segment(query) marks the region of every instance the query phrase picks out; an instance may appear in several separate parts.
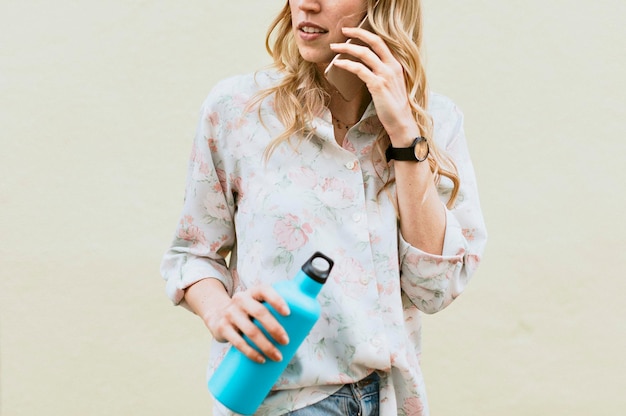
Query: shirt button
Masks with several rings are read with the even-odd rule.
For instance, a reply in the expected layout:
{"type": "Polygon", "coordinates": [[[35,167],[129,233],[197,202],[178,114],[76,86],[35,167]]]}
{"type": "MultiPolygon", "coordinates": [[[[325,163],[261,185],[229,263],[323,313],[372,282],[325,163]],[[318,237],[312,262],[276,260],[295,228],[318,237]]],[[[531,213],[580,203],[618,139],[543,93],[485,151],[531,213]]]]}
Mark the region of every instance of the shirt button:
{"type": "Polygon", "coordinates": [[[381,343],[382,345],[382,340],[381,342],[380,338],[374,338],[371,340],[371,344],[375,347],[380,347],[381,343]]]}
{"type": "Polygon", "coordinates": [[[362,217],[363,216],[359,213],[354,213],[356,214],[353,214],[352,218],[354,222],[358,222],[357,223],[361,221],[362,217]]]}
{"type": "Polygon", "coordinates": [[[366,285],[369,283],[369,279],[367,275],[365,274],[361,276],[360,281],[361,284],[366,285]]]}
{"type": "Polygon", "coordinates": [[[356,164],[356,162],[355,161],[351,161],[347,163],[346,162],[345,166],[347,169],[352,170],[355,168],[356,164]]]}

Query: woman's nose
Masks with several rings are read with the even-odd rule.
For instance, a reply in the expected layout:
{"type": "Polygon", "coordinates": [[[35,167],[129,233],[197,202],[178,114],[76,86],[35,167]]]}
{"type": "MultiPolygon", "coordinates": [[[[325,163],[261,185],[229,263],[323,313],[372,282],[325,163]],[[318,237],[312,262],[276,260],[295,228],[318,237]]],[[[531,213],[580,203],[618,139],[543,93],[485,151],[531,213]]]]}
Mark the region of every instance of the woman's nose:
{"type": "Polygon", "coordinates": [[[318,0],[300,0],[299,3],[299,9],[305,12],[314,13],[319,13],[321,9],[321,2],[318,0]]]}

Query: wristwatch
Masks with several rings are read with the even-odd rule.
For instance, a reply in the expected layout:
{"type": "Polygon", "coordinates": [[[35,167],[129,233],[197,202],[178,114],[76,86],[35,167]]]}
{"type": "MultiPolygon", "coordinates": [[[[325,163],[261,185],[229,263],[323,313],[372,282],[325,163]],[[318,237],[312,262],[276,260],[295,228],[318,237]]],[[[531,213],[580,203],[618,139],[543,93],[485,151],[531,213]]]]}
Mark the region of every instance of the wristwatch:
{"type": "Polygon", "coordinates": [[[388,162],[393,159],[399,161],[408,161],[421,162],[427,159],[429,152],[429,146],[427,140],[423,137],[416,137],[410,147],[402,148],[395,148],[390,145],[387,149],[385,155],[388,162]]]}

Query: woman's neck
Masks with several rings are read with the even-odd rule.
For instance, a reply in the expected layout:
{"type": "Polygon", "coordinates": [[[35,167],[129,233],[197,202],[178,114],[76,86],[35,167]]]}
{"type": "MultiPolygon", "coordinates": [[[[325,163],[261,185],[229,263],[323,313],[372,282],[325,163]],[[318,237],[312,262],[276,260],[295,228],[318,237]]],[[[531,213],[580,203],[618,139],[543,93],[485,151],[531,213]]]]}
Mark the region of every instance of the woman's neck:
{"type": "Polygon", "coordinates": [[[328,104],[328,107],[332,114],[334,120],[338,120],[341,124],[351,126],[355,124],[359,121],[365,111],[371,100],[371,97],[367,89],[364,84],[363,87],[357,95],[352,100],[345,100],[335,88],[329,86],[328,91],[330,95],[330,100],[328,104]]]}
{"type": "Polygon", "coordinates": [[[334,132],[336,142],[343,147],[348,130],[359,121],[366,109],[371,99],[369,92],[364,84],[362,89],[352,100],[346,100],[341,96],[337,90],[333,88],[329,90],[330,98],[328,106],[331,113],[334,132]]]}
{"type": "Polygon", "coordinates": [[[323,87],[330,97],[327,106],[331,113],[332,117],[335,134],[337,142],[342,145],[346,134],[349,129],[360,120],[371,100],[371,96],[367,88],[364,83],[355,97],[349,100],[344,99],[336,88],[325,79],[324,72],[326,65],[317,65],[320,72],[323,84],[323,87]]]}

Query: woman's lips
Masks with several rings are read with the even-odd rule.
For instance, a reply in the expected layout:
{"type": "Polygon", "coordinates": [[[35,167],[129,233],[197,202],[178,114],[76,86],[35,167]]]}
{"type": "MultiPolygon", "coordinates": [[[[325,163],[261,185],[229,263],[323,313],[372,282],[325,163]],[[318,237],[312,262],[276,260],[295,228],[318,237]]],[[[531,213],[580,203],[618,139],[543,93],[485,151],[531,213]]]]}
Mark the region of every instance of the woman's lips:
{"type": "Polygon", "coordinates": [[[316,24],[309,22],[303,22],[298,25],[298,29],[300,37],[305,40],[313,40],[317,39],[327,33],[329,32],[322,27],[316,24]]]}

